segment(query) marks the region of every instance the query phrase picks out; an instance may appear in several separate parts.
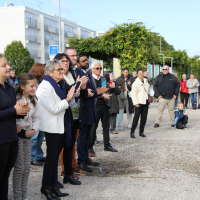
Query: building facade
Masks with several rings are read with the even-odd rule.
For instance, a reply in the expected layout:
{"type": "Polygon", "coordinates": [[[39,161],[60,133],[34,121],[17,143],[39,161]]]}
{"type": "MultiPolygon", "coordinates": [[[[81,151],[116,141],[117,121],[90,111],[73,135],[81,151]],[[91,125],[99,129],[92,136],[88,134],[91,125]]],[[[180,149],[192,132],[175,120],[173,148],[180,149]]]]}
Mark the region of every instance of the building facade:
{"type": "MultiPolygon", "coordinates": [[[[35,62],[43,63],[47,63],[49,60],[49,45],[59,45],[59,29],[58,16],[54,14],[49,14],[24,6],[11,6],[7,7],[0,7],[0,25],[4,30],[0,30],[0,53],[3,53],[5,48],[9,44],[14,40],[21,41],[25,47],[29,50],[31,57],[35,59],[35,62]]],[[[74,36],[80,38],[96,37],[96,31],[87,28],[79,25],[75,22],[69,20],[65,18],[61,17],[61,47],[62,53],[66,46],[66,42],[70,37],[74,36]]]]}

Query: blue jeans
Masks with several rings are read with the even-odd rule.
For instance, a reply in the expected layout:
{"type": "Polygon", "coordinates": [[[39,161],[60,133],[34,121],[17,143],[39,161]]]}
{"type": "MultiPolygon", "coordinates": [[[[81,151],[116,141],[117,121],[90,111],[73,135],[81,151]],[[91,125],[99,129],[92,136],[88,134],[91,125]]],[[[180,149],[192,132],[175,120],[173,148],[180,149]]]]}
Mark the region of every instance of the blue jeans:
{"type": "Polygon", "coordinates": [[[192,109],[194,107],[194,103],[197,103],[197,98],[196,100],[197,94],[198,93],[191,93],[190,96],[192,104],[192,109]]]}
{"type": "Polygon", "coordinates": [[[123,115],[124,109],[120,109],[119,112],[119,114],[117,114],[116,125],[118,127],[120,127],[123,120],[123,115]]]}
{"type": "Polygon", "coordinates": [[[31,161],[36,160],[40,160],[44,158],[43,154],[44,155],[42,148],[42,143],[45,135],[43,131],[39,131],[39,134],[38,132],[31,137],[31,161]]]}

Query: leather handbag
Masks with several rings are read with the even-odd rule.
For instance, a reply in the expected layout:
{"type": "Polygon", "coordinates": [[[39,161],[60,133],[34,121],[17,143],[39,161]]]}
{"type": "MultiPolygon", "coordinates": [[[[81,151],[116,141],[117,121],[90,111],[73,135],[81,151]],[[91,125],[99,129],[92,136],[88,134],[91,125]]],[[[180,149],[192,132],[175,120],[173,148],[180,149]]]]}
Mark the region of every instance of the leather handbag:
{"type": "MultiPolygon", "coordinates": [[[[144,89],[148,96],[148,100],[147,101],[149,104],[153,102],[153,98],[149,95],[145,89],[145,86],[144,89]]],[[[143,84],[143,86],[144,86],[144,85],[143,84]]]]}

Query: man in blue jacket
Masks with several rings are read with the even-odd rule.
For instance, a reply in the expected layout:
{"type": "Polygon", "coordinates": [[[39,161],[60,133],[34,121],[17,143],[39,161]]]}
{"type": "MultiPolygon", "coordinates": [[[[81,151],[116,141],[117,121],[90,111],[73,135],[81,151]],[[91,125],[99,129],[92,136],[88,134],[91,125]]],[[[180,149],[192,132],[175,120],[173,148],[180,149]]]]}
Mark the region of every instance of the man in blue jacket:
{"type": "Polygon", "coordinates": [[[86,71],[89,67],[89,65],[87,57],[85,54],[79,54],[77,60],[77,67],[78,65],[77,72],[77,76],[86,76],[88,77],[88,81],[86,87],[88,91],[88,97],[84,99],[82,99],[82,108],[81,106],[82,112],[82,125],[83,123],[82,129],[80,129],[79,135],[77,141],[77,142],[78,164],[81,169],[88,172],[93,172],[92,168],[91,168],[86,165],[98,166],[99,164],[98,162],[94,162],[89,158],[88,153],[88,139],[92,125],[96,123],[95,97],[96,99],[98,94],[99,95],[107,91],[107,89],[102,87],[103,88],[99,88],[95,89],[92,79],[91,75],[86,72],[88,71],[86,71]]]}

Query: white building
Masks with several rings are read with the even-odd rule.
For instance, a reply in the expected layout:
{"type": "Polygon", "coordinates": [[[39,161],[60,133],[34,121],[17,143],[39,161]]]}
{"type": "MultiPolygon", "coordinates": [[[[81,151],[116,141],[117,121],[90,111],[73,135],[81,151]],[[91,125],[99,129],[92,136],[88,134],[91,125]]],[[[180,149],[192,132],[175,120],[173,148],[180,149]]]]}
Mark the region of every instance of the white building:
{"type": "MultiPolygon", "coordinates": [[[[7,7],[0,7],[0,25],[1,29],[0,34],[0,53],[3,53],[6,46],[14,40],[21,41],[23,44],[29,51],[31,55],[35,60],[35,62],[43,63],[47,63],[49,60],[49,45],[59,45],[59,29],[58,16],[54,14],[48,14],[28,7],[22,6],[11,6],[7,7]]],[[[95,37],[96,33],[95,31],[85,27],[79,25],[75,22],[69,20],[65,18],[61,17],[61,48],[63,53],[66,46],[66,42],[70,36],[83,37],[81,38],[95,37]]]]}

